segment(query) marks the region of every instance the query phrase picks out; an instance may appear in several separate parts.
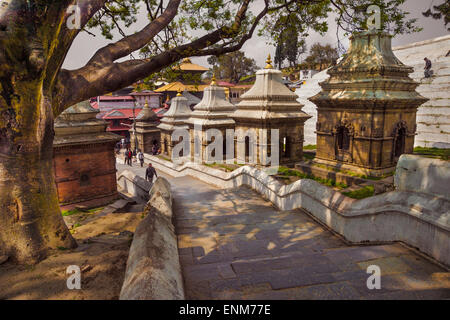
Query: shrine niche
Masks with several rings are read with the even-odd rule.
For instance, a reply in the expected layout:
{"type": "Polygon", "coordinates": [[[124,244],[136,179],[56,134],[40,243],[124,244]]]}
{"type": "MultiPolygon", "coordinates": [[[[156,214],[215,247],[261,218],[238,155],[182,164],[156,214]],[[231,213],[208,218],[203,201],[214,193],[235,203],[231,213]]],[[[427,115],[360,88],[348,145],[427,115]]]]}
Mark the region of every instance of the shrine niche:
{"type": "Polygon", "coordinates": [[[314,162],[334,168],[349,170],[368,175],[379,176],[392,172],[400,155],[404,153],[412,153],[416,126],[416,112],[418,107],[427,100],[414,90],[419,85],[408,76],[413,72],[413,68],[406,66],[397,59],[392,51],[390,34],[380,32],[361,32],[351,36],[350,48],[342,61],[328,71],[329,79],[321,83],[322,91],[308,99],[317,105],[318,119],[316,127],[317,139],[317,152],[314,162]]]}

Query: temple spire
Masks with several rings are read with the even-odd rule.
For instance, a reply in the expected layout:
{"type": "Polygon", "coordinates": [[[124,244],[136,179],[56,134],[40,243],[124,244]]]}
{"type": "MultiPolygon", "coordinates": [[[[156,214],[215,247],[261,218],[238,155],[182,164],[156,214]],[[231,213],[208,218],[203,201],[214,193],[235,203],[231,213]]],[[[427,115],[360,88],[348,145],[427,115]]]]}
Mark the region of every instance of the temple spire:
{"type": "Polygon", "coordinates": [[[266,60],[267,66],[266,64],[265,69],[273,69],[273,67],[271,63],[272,63],[271,56],[269,53],[268,56],[266,60]]]}

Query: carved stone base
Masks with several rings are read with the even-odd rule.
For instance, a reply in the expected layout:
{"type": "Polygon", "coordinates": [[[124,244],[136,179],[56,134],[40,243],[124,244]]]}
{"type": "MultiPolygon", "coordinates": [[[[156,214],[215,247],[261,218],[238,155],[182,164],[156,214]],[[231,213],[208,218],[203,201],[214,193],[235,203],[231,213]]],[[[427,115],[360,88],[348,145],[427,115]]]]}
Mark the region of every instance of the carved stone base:
{"type": "Polygon", "coordinates": [[[337,161],[332,161],[321,159],[317,157],[313,159],[313,163],[327,166],[331,170],[335,169],[340,170],[346,170],[354,172],[360,174],[375,177],[381,177],[387,174],[389,174],[395,171],[395,166],[386,167],[382,168],[371,168],[360,166],[355,165],[337,161]]]}

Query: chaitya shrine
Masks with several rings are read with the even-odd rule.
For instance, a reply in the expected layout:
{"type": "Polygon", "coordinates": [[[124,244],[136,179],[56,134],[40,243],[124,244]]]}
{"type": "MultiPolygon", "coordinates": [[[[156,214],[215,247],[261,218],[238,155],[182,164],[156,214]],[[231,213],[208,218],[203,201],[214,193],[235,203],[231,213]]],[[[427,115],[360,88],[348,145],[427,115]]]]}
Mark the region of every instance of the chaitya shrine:
{"type": "Polygon", "coordinates": [[[418,84],[408,76],[413,72],[413,68],[406,66],[394,56],[391,46],[391,35],[381,32],[361,32],[351,36],[350,48],[342,61],[328,71],[330,78],[321,83],[322,91],[309,99],[317,105],[318,117],[316,126],[317,144],[316,163],[339,169],[352,170],[359,173],[375,176],[380,176],[392,172],[400,155],[404,153],[412,153],[416,131],[416,113],[418,106],[428,100],[415,91],[418,84]]]}

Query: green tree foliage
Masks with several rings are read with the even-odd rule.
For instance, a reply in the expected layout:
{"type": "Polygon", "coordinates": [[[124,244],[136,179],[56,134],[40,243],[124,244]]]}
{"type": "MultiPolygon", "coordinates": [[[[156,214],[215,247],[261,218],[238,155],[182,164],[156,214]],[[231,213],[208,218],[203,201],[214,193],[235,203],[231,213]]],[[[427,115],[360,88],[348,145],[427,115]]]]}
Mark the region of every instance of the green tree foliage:
{"type": "Polygon", "coordinates": [[[426,17],[430,17],[430,16],[434,19],[439,20],[443,18],[444,20],[444,25],[446,26],[448,31],[450,31],[450,27],[447,27],[448,26],[446,25],[450,23],[450,1],[446,0],[444,0],[444,2],[443,3],[439,5],[435,5],[431,8],[430,8],[421,14],[426,17]]]}
{"type": "Polygon", "coordinates": [[[255,73],[257,68],[255,60],[251,58],[245,57],[245,53],[241,51],[236,51],[238,52],[229,53],[218,57],[212,56],[208,58],[208,63],[213,66],[213,72],[217,78],[222,79],[226,79],[233,83],[238,83],[242,77],[251,75],[255,73]]]}
{"type": "Polygon", "coordinates": [[[320,70],[327,68],[336,62],[339,56],[337,49],[331,46],[330,44],[322,45],[320,43],[316,43],[311,46],[309,53],[309,56],[305,59],[305,63],[312,69],[318,68],[320,70]]]}

